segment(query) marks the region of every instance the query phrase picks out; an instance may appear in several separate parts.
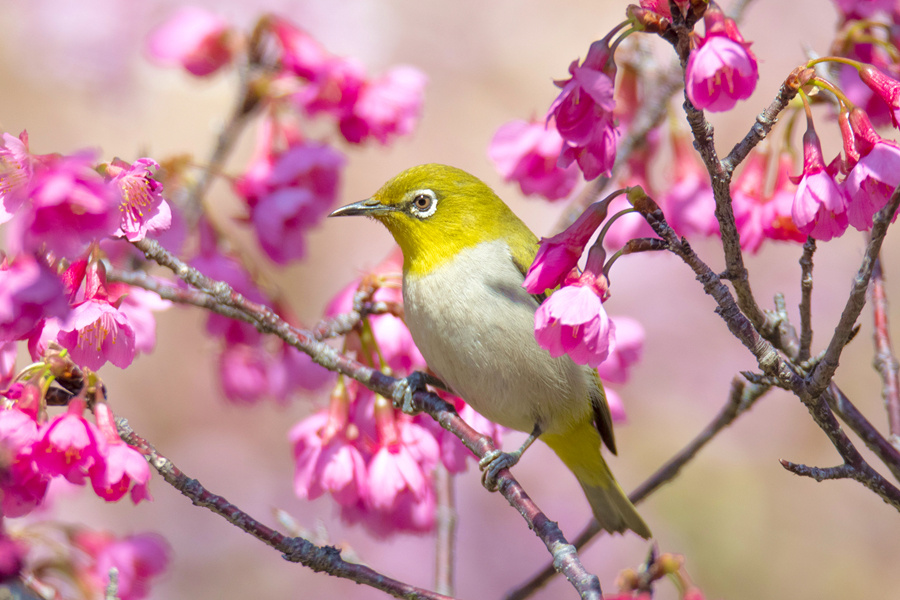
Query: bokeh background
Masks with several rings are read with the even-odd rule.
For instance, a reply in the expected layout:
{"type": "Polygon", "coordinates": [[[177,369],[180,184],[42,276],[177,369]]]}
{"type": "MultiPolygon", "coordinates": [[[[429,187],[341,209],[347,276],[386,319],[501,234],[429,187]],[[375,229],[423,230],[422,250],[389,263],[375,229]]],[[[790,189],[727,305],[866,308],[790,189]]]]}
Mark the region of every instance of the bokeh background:
{"type": "MultiPolygon", "coordinates": [[[[485,154],[495,129],[508,120],[542,114],[557,93],[551,79],[565,77],[568,64],[623,18],[626,3],[618,0],[419,2],[415,0],[211,0],[203,4],[246,28],[263,11],[276,11],[294,20],[335,53],[360,57],[372,74],[398,63],[414,64],[430,77],[423,116],[416,134],[389,147],[349,148],[341,199],[346,203],[366,197],[407,165],[435,161],[458,165],[487,180],[539,234],[548,234],[562,207],[522,197],[517,188],[499,181],[485,154]]],[[[820,483],[790,475],[779,466],[779,458],[825,467],[840,460],[797,399],[773,392],[700,454],[677,478],[640,506],[661,550],[685,554],[689,573],[710,598],[753,599],[890,598],[900,586],[896,557],[900,544],[900,515],[858,484],[845,481],[820,483]]],[[[215,133],[231,109],[236,86],[233,72],[203,81],[149,64],[141,48],[146,34],[180,4],[166,1],[33,0],[0,4],[0,129],[16,134],[27,127],[36,153],[99,147],[106,158],[192,154],[201,162],[209,153],[215,133]]],[[[234,406],[223,401],[214,371],[215,346],[203,334],[203,313],[177,308],[159,316],[158,349],[123,372],[109,365],[102,370],[115,410],[190,475],[270,525],[276,507],[383,573],[425,587],[433,586],[433,537],[400,535],[388,540],[371,539],[361,528],[342,526],[329,499],[301,502],[292,493],[292,463],[286,433],[293,424],[324,401],[321,397],[300,398],[287,405],[234,406]]],[[[755,366],[750,354],[731,337],[687,268],[671,256],[638,256],[622,259],[614,268],[610,312],[638,317],[647,328],[646,356],[623,391],[629,422],[617,430],[620,454],[611,465],[626,491],[639,483],[702,429],[724,403],[734,373],[755,366]]],[[[123,533],[154,530],[167,537],[175,553],[172,567],[154,589],[153,598],[379,598],[381,593],[284,562],[277,553],[185,499],[155,477],[152,503],[107,505],[90,494],[58,497],[58,518],[123,533]]],[[[455,482],[458,503],[457,596],[495,599],[546,564],[547,553],[501,496],[484,492],[472,468],[455,482]]],[[[807,50],[825,54],[838,17],[829,1],[752,1],[742,30],[760,61],[761,81],[753,97],[728,114],[714,116],[720,150],[727,151],[740,138],[807,50]]],[[[277,279],[300,318],[314,323],[332,295],[391,251],[391,237],[370,220],[325,222],[310,235],[308,260],[281,271],[260,259],[261,267],[277,279]]],[[[534,447],[514,472],[542,508],[572,537],[588,522],[589,510],[575,481],[543,446],[534,447]]],[[[851,230],[842,240],[821,245],[815,261],[814,352],[822,349],[839,315],[863,249],[863,236],[851,230]]],[[[871,311],[865,311],[860,334],[844,354],[837,382],[877,426],[885,429],[878,376],[872,368],[871,311]]],[[[748,260],[753,288],[764,307],[781,290],[796,317],[800,247],[772,244],[748,260]]],[[[617,572],[643,561],[649,545],[632,535],[597,539],[581,556],[611,593],[617,572]]],[[[225,182],[212,188],[217,221],[236,230],[239,207],[225,182]]],[[[889,234],[884,257],[890,297],[898,299],[897,238],[889,234]]],[[[248,130],[227,167],[237,174],[248,157],[253,137],[248,130]]],[[[573,597],[571,587],[558,579],[539,594],[540,598],[573,597]]],[[[830,156],[839,150],[833,122],[818,126],[830,156]]],[[[714,244],[700,241],[695,247],[716,269],[723,264],[714,244]]],[[[659,598],[675,597],[671,586],[662,583],[659,598]]],[[[505,441],[510,448],[522,440],[516,433],[505,441]]]]}

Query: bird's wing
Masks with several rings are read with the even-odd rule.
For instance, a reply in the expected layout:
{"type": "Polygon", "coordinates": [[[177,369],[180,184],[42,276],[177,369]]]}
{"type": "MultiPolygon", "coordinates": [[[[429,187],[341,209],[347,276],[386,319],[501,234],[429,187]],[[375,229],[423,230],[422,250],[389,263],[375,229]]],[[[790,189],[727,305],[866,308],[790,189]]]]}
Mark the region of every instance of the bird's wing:
{"type": "Polygon", "coordinates": [[[605,393],[602,382],[596,370],[586,367],[592,380],[595,385],[590,387],[590,396],[594,419],[594,423],[604,443],[614,455],[617,454],[611,414],[606,399],[605,393]]]}

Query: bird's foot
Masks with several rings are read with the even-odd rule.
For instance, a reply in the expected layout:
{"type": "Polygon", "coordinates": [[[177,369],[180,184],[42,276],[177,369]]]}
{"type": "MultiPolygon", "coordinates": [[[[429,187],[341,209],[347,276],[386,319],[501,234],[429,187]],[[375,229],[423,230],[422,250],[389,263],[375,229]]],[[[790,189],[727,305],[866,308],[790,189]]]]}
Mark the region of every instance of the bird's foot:
{"type": "Polygon", "coordinates": [[[446,385],[439,379],[431,374],[419,371],[415,371],[405,378],[397,381],[392,393],[392,398],[393,406],[398,409],[407,414],[414,415],[422,411],[416,407],[413,395],[417,392],[427,390],[427,385],[431,385],[438,388],[446,390],[446,385]]]}
{"type": "Polygon", "coordinates": [[[522,454],[521,449],[513,452],[507,453],[495,449],[486,453],[479,461],[479,467],[482,472],[482,485],[489,491],[498,491],[499,487],[498,482],[498,477],[501,470],[510,468],[518,462],[522,454]]]}
{"type": "Polygon", "coordinates": [[[519,449],[509,453],[505,453],[495,449],[488,451],[479,461],[479,467],[482,471],[482,484],[489,491],[497,491],[499,487],[497,479],[501,470],[510,468],[517,464],[523,454],[530,446],[541,435],[541,429],[540,425],[535,425],[534,429],[519,449]]]}

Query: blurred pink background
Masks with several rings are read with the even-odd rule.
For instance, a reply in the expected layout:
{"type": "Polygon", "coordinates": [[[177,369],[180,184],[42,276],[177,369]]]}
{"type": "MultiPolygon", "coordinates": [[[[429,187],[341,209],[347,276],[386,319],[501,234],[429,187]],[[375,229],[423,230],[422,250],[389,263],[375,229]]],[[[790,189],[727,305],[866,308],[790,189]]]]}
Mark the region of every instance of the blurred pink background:
{"type": "MultiPolygon", "coordinates": [[[[565,76],[568,64],[624,17],[625,2],[602,0],[555,3],[532,0],[459,1],[448,3],[384,0],[253,0],[204,3],[245,28],[263,11],[277,11],[299,24],[335,53],[358,56],[373,74],[397,63],[414,64],[429,75],[424,114],[416,134],[389,147],[348,148],[342,203],[363,199],[407,165],[436,161],[463,167],[488,181],[541,236],[556,219],[561,207],[521,197],[516,187],[500,182],[485,154],[495,129],[508,120],[543,114],[557,92],[551,81],[565,76]]],[[[774,391],[707,448],[680,476],[639,507],[662,550],[686,555],[688,572],[710,599],[894,597],[900,581],[895,557],[900,546],[900,515],[852,481],[817,483],[784,472],[778,458],[826,467],[840,460],[797,399],[774,391]]],[[[77,1],[0,3],[0,129],[16,134],[26,127],[38,153],[98,147],[107,159],[192,153],[200,162],[208,156],[215,131],[231,109],[235,73],[202,81],[148,64],[140,46],[147,32],[179,5],[174,2],[77,1]]],[[[222,400],[213,370],[214,346],[203,334],[203,313],[175,308],[159,318],[158,350],[126,370],[103,368],[113,408],[188,474],[270,525],[277,507],[387,575],[429,588],[433,586],[433,537],[398,536],[386,541],[372,540],[360,528],[342,526],[330,499],[302,502],[293,497],[288,429],[324,399],[305,397],[289,405],[232,406],[222,400]]],[[[621,259],[614,269],[610,312],[634,315],[647,327],[646,357],[622,392],[630,421],[616,431],[621,455],[610,464],[625,489],[632,489],[702,429],[725,401],[733,374],[755,366],[750,354],[730,336],[688,269],[672,256],[638,256],[621,259]]],[[[124,533],[151,529],[163,533],[174,549],[174,564],[154,589],[153,598],[381,598],[382,593],[284,562],[277,553],[184,498],[155,477],[152,503],[107,505],[86,493],[58,499],[59,518],[124,533]]],[[[484,492],[473,469],[456,480],[459,515],[457,596],[496,599],[548,561],[547,552],[500,496],[484,492]]],[[[788,2],[753,1],[742,30],[760,61],[761,81],[754,96],[730,113],[713,116],[721,152],[739,140],[791,69],[804,61],[804,47],[825,55],[837,17],[830,3],[819,0],[788,2]]],[[[312,324],[333,294],[389,252],[392,242],[387,232],[369,220],[325,222],[310,236],[308,260],[279,273],[261,258],[262,267],[276,276],[298,314],[312,324]]],[[[586,524],[590,511],[574,480],[544,446],[536,445],[514,472],[539,505],[572,537],[586,524]]],[[[814,353],[822,350],[841,310],[863,247],[863,236],[851,230],[841,241],[821,245],[816,257],[814,353]]],[[[871,312],[866,310],[860,334],[844,354],[837,382],[878,427],[885,429],[878,377],[872,367],[871,312]]],[[[754,291],[764,308],[782,290],[796,319],[800,247],[770,244],[748,261],[754,291]]],[[[634,535],[597,539],[581,556],[611,594],[617,571],[643,562],[649,546],[634,535]]],[[[218,182],[211,192],[219,222],[232,227],[239,208],[226,184],[218,182]]],[[[884,256],[889,296],[898,303],[897,235],[889,234],[884,256]]],[[[246,159],[254,136],[248,130],[228,167],[236,174],[246,159]]],[[[575,597],[569,585],[558,579],[536,597],[575,597]]],[[[723,264],[714,244],[701,242],[694,247],[716,269],[723,264]]],[[[829,157],[839,150],[832,123],[819,125],[829,157]]],[[[674,598],[673,588],[663,581],[658,598],[674,598]]],[[[506,447],[517,445],[524,436],[508,435],[506,447]]]]}

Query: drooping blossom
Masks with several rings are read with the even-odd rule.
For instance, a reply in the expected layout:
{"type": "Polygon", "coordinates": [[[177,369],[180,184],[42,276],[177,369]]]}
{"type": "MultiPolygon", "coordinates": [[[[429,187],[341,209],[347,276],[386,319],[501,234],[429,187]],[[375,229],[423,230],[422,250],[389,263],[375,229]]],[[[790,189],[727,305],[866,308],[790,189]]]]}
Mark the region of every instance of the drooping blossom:
{"type": "Polygon", "coordinates": [[[562,149],[563,141],[556,129],[548,127],[547,124],[533,121],[516,120],[505,124],[498,129],[489,145],[488,154],[494,165],[505,181],[513,181],[519,184],[524,195],[539,195],[549,200],[556,200],[567,197],[572,191],[578,179],[578,171],[573,165],[563,168],[558,165],[558,158],[562,149]]]}
{"type": "Polygon", "coordinates": [[[45,263],[28,254],[17,255],[11,263],[4,257],[0,262],[0,342],[7,342],[29,337],[45,318],[63,317],[69,313],[69,307],[61,281],[45,263]]]}
{"type": "Polygon", "coordinates": [[[133,503],[138,504],[141,500],[150,499],[148,488],[150,470],[145,456],[124,442],[118,435],[114,421],[114,416],[106,403],[97,402],[93,409],[97,428],[107,441],[107,455],[104,461],[95,463],[89,470],[92,487],[97,495],[109,502],[117,501],[129,493],[133,503]]]}
{"type": "Polygon", "coordinates": [[[107,443],[105,437],[98,431],[97,427],[83,416],[85,405],[83,400],[76,398],[70,401],[67,411],[55,417],[41,427],[40,438],[33,446],[33,460],[43,474],[50,476],[62,476],[72,483],[83,484],[91,468],[100,465],[107,459],[107,443]]]}
{"type": "Polygon", "coordinates": [[[569,68],[570,78],[555,84],[563,90],[549,107],[548,119],[552,116],[564,143],[558,164],[563,168],[577,162],[586,179],[591,180],[601,175],[609,173],[614,163],[618,136],[613,113],[615,108],[614,91],[615,64],[611,59],[608,37],[592,44],[584,61],[579,65],[577,60],[572,62],[569,68]]]}
{"type": "Polygon", "coordinates": [[[421,113],[424,97],[424,88],[428,78],[419,70],[410,66],[399,66],[389,69],[383,76],[365,82],[359,92],[358,97],[348,114],[340,119],[339,126],[341,133],[349,143],[362,143],[372,137],[384,146],[396,136],[408,135],[413,131],[421,113]]]}
{"type": "Polygon", "coordinates": [[[704,19],[707,35],[699,41],[699,46],[690,53],[685,73],[685,82],[686,92],[692,104],[698,109],[718,112],[730,110],[740,100],[748,98],[754,91],[759,77],[757,61],[749,48],[750,44],[745,42],[734,21],[724,16],[718,8],[712,5],[706,11],[704,19]]]}
{"type": "Polygon", "coordinates": [[[49,478],[34,461],[34,447],[40,438],[37,422],[34,417],[16,408],[0,409],[0,455],[4,468],[0,476],[0,510],[5,517],[18,517],[29,513],[42,502],[46,494],[49,478]]]}
{"type": "Polygon", "coordinates": [[[540,294],[561,284],[577,264],[588,242],[597,228],[607,216],[607,205],[602,202],[596,202],[588,207],[571,226],[553,237],[541,239],[538,251],[526,275],[523,286],[530,294],[540,294]]]}
{"type": "Polygon", "coordinates": [[[866,114],[859,109],[852,109],[848,115],[853,138],[849,141],[845,135],[845,148],[849,143],[855,147],[850,152],[859,156],[844,181],[844,187],[848,199],[847,214],[849,224],[861,231],[868,231],[872,227],[874,214],[887,204],[894,190],[900,182],[900,147],[894,142],[881,138],[874,129],[866,114]]]}
{"type": "Polygon", "coordinates": [[[186,6],[180,9],[168,20],[151,33],[147,42],[147,50],[150,57],[160,64],[170,66],[181,66],[194,76],[206,76],[212,74],[231,62],[233,54],[232,39],[234,35],[226,21],[221,17],[200,7],[186,6]]]}
{"type": "Polygon", "coordinates": [[[218,357],[219,380],[226,399],[237,404],[253,404],[270,395],[273,389],[282,389],[284,376],[283,365],[260,344],[228,343],[226,342],[218,357]]]}
{"type": "Polygon", "coordinates": [[[270,29],[275,35],[281,47],[279,59],[282,68],[301,78],[312,80],[325,68],[325,64],[329,58],[328,52],[313,38],[309,34],[282,17],[274,16],[269,19],[270,29]]]}
{"type": "Polygon", "coordinates": [[[172,214],[168,204],[162,195],[162,185],[152,177],[152,170],[158,169],[159,165],[154,160],[147,158],[140,158],[131,165],[117,158],[104,167],[112,185],[117,189],[121,197],[119,208],[123,216],[118,229],[114,235],[118,237],[123,237],[132,242],[141,240],[150,233],[155,233],[168,229],[172,221],[172,214]]]}
{"type": "Polygon", "coordinates": [[[59,157],[45,162],[40,169],[36,169],[31,180],[29,195],[30,202],[23,205],[11,223],[8,242],[13,251],[34,252],[43,248],[59,256],[74,257],[80,254],[90,242],[99,240],[113,234],[118,226],[120,217],[115,192],[92,167],[94,160],[94,153],[82,152],[74,155],[59,157]]]}
{"type": "Polygon", "coordinates": [[[93,370],[97,370],[107,362],[124,369],[133,362],[136,353],[135,340],[135,332],[126,315],[118,308],[119,298],[111,297],[106,286],[105,273],[100,265],[92,264],[85,274],[83,296],[72,308],[71,318],[65,323],[60,323],[57,339],[60,345],[69,350],[74,361],[79,364],[93,370]]]}
{"type": "Polygon", "coordinates": [[[80,529],[72,538],[73,544],[83,552],[87,560],[79,569],[79,574],[92,589],[102,592],[108,588],[110,570],[115,568],[117,572],[117,597],[121,600],[141,600],[149,595],[152,581],[169,567],[171,550],[165,540],[156,533],[140,533],[117,538],[107,532],[96,532],[80,529]]]}
{"type": "Polygon", "coordinates": [[[805,241],[806,235],[800,232],[790,216],[796,187],[790,180],[790,173],[793,167],[793,161],[789,153],[781,153],[777,158],[775,181],[771,189],[767,188],[770,154],[766,152],[753,152],[746,158],[742,171],[733,181],[732,190],[732,201],[736,224],[740,237],[741,248],[750,252],[757,252],[765,239],[794,241],[801,242],[805,241]]]}
{"type": "Polygon", "coordinates": [[[692,237],[696,235],[709,236],[719,234],[719,225],[715,215],[715,199],[707,171],[698,164],[695,151],[685,135],[678,133],[672,133],[673,161],[671,184],[666,190],[661,200],[668,224],[681,236],[692,237]]]}
{"type": "Polygon", "coordinates": [[[810,120],[803,139],[804,155],[804,167],[798,182],[791,211],[792,219],[801,232],[816,239],[826,241],[843,234],[848,225],[846,196],[835,180],[837,165],[825,167],[820,141],[810,120]]]}
{"type": "Polygon", "coordinates": [[[578,364],[585,364],[595,368],[605,360],[616,347],[615,325],[609,318],[602,303],[607,293],[608,283],[602,274],[603,252],[601,247],[595,245],[589,253],[587,266],[580,276],[572,276],[540,305],[535,314],[535,337],[539,345],[556,358],[565,354],[578,364]]]}
{"type": "Polygon", "coordinates": [[[305,253],[305,232],[324,218],[334,203],[337,196],[341,169],[344,164],[344,157],[330,145],[289,139],[287,148],[282,150],[276,144],[276,126],[269,121],[261,127],[256,150],[246,172],[235,182],[235,189],[246,201],[250,210],[250,219],[256,230],[259,243],[268,256],[279,265],[303,257],[305,253]]]}

